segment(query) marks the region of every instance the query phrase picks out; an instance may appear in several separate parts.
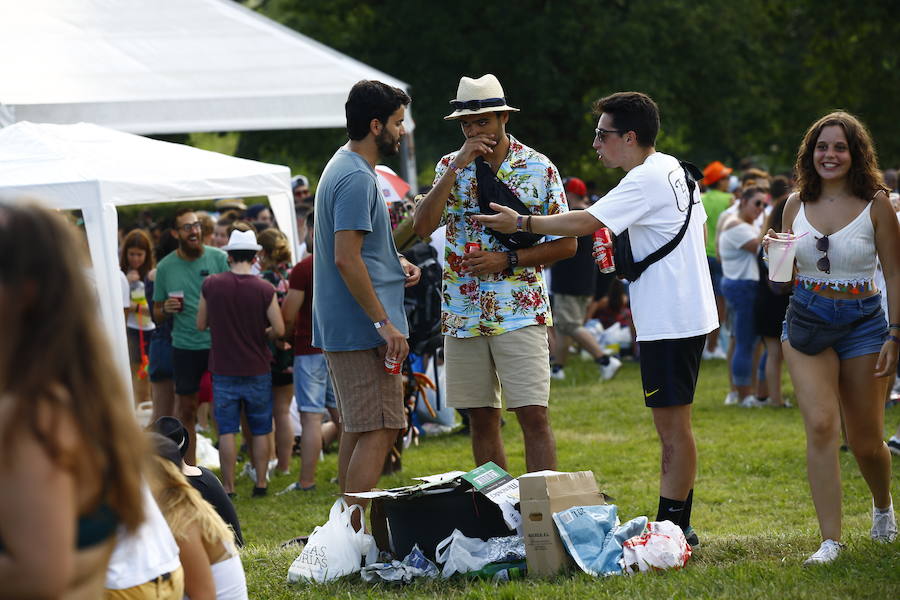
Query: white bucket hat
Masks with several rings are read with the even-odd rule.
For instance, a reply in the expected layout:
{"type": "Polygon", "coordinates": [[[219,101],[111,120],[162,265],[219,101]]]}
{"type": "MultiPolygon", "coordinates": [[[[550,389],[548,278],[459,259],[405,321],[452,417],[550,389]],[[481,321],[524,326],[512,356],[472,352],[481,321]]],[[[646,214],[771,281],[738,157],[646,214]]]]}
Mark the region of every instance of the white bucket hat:
{"type": "Polygon", "coordinates": [[[245,231],[234,230],[231,234],[228,244],[220,249],[224,251],[234,251],[245,250],[258,251],[263,248],[257,242],[255,233],[251,230],[245,231]]]}
{"type": "Polygon", "coordinates": [[[445,120],[452,120],[462,116],[479,114],[491,112],[514,111],[518,113],[519,109],[507,106],[502,86],[493,74],[487,74],[477,79],[473,79],[465,76],[460,79],[456,99],[450,101],[454,112],[444,117],[445,120]]]}

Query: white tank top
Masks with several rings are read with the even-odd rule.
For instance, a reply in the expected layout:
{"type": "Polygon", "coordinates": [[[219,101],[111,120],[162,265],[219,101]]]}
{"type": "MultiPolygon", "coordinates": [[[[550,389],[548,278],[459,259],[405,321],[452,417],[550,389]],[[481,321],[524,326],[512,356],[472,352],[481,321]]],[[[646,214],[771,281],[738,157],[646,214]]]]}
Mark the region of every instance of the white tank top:
{"type": "Polygon", "coordinates": [[[856,293],[873,288],[873,282],[876,266],[876,251],[874,241],[874,229],[870,214],[871,200],[856,218],[839,230],[828,236],[829,248],[827,253],[830,263],[830,273],[817,269],[817,262],[827,254],[816,249],[817,240],[825,236],[813,227],[806,218],[804,203],[801,204],[793,225],[793,232],[797,235],[808,233],[797,242],[796,259],[799,283],[814,290],[824,286],[838,291],[856,293]]]}

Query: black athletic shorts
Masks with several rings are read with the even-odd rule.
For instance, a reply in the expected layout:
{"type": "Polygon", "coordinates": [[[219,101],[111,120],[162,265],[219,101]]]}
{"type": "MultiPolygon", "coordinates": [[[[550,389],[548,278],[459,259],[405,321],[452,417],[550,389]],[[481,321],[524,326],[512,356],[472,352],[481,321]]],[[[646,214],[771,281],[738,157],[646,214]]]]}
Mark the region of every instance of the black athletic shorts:
{"type": "Polygon", "coordinates": [[[204,373],[208,369],[209,355],[209,350],[190,350],[173,347],[172,351],[175,391],[179,395],[188,395],[198,393],[200,385],[200,381],[204,373]]]}
{"type": "Polygon", "coordinates": [[[647,341],[639,341],[640,363],[645,406],[652,408],[687,405],[693,401],[706,335],[688,338],[647,341]]]}

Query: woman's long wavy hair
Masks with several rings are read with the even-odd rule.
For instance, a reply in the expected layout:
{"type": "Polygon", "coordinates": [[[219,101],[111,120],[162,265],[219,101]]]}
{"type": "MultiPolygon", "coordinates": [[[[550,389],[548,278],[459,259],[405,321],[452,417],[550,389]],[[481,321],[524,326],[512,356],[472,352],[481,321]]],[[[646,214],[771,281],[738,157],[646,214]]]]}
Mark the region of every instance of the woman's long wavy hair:
{"type": "Polygon", "coordinates": [[[123,242],[120,254],[120,268],[126,275],[131,268],[129,264],[127,253],[130,248],[136,248],[145,251],[145,258],[143,264],[137,269],[141,280],[144,280],[155,265],[152,243],[147,233],[140,229],[135,229],[127,234],[123,242]]]}
{"type": "Polygon", "coordinates": [[[873,142],[865,125],[856,117],[846,112],[837,111],[820,118],[807,131],[799,147],[795,168],[800,199],[803,203],[817,200],[821,193],[821,179],[815,168],[814,161],[815,146],[824,128],[831,126],[840,126],[845,133],[851,157],[851,162],[848,177],[851,192],[859,198],[869,202],[878,190],[888,191],[883,182],[881,173],[878,168],[877,157],[873,142]]]}
{"type": "Polygon", "coordinates": [[[189,527],[196,523],[199,527],[202,538],[208,545],[223,544],[229,552],[233,552],[234,544],[234,533],[210,504],[204,500],[197,490],[190,485],[178,467],[168,459],[158,456],[153,456],[151,470],[154,482],[154,495],[161,511],[175,537],[183,540],[188,534],[189,527]]]}
{"type": "Polygon", "coordinates": [[[269,228],[258,234],[257,241],[262,247],[262,258],[263,268],[273,270],[282,264],[291,262],[291,251],[285,234],[279,230],[274,228],[269,228]]]}
{"type": "Polygon", "coordinates": [[[0,336],[0,397],[4,403],[12,403],[8,421],[0,423],[0,441],[7,457],[22,434],[35,437],[55,464],[72,471],[76,477],[86,472],[100,474],[105,491],[99,501],[110,506],[129,530],[137,527],[143,520],[141,485],[145,448],[124,384],[112,356],[110,345],[99,325],[98,300],[85,275],[86,256],[83,242],[79,240],[73,226],[58,214],[34,204],[0,205],[0,308],[3,314],[3,332],[0,336]],[[76,426],[79,438],[75,452],[64,452],[59,435],[62,418],[67,417],[76,426]]]}

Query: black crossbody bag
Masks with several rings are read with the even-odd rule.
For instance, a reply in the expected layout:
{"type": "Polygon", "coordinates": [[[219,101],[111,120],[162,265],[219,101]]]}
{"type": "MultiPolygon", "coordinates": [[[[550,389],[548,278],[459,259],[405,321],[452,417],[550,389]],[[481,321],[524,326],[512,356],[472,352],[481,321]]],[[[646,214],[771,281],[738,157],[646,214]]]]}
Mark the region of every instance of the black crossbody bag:
{"type": "Polygon", "coordinates": [[[702,179],[703,175],[695,165],[685,161],[678,161],[683,170],[688,190],[688,207],[685,222],[673,239],[640,261],[635,262],[631,246],[628,229],[613,238],[613,246],[616,274],[618,278],[632,282],[636,281],[647,268],[667,255],[681,242],[690,224],[693,204],[693,194],[697,186],[697,181],[702,179]]]}
{"type": "MultiPolygon", "coordinates": [[[[483,157],[476,157],[475,162],[478,197],[481,214],[492,215],[498,213],[489,206],[491,202],[511,208],[521,215],[530,215],[531,211],[508,186],[499,179],[483,157]]],[[[499,242],[508,249],[513,251],[533,246],[542,239],[544,235],[527,232],[515,232],[511,234],[502,233],[486,226],[487,231],[499,242]]]]}

